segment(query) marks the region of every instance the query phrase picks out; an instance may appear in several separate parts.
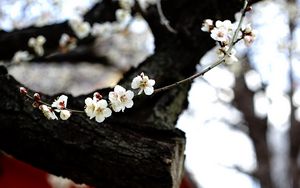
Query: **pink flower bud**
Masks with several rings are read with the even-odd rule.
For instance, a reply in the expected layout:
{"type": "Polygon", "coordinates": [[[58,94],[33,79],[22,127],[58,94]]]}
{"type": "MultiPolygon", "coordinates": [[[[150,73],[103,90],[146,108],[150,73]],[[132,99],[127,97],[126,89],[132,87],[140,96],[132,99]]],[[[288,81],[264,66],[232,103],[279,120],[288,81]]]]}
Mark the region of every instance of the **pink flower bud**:
{"type": "Polygon", "coordinates": [[[101,100],[102,99],[102,95],[98,92],[95,92],[93,95],[94,98],[98,100],[101,100]]]}
{"type": "Polygon", "coordinates": [[[249,12],[247,11],[252,11],[252,6],[247,6],[246,11],[249,12]]]}
{"type": "Polygon", "coordinates": [[[22,95],[26,95],[27,93],[27,89],[23,87],[21,87],[20,86],[19,91],[22,95]]]}
{"type": "Polygon", "coordinates": [[[36,102],[40,102],[41,100],[40,94],[39,93],[35,93],[34,95],[34,99],[36,102]]]}

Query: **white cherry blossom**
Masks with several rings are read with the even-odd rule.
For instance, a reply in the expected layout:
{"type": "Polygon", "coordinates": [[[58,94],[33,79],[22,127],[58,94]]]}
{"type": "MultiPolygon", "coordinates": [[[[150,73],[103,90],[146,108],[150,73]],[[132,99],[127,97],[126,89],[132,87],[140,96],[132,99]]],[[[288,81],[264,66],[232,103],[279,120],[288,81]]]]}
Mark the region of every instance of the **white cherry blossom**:
{"type": "Polygon", "coordinates": [[[58,99],[53,102],[51,106],[52,107],[56,108],[60,110],[65,109],[67,105],[67,101],[68,97],[65,95],[61,95],[58,99]]]}
{"type": "Polygon", "coordinates": [[[60,114],[60,118],[63,120],[65,120],[69,119],[70,115],[71,117],[71,112],[68,110],[61,110],[60,114]]]}
{"type": "Polygon", "coordinates": [[[222,42],[228,42],[229,38],[229,35],[228,30],[222,27],[220,28],[215,27],[215,28],[211,30],[211,35],[210,35],[214,40],[222,42]]]}
{"type": "Polygon", "coordinates": [[[90,119],[94,118],[95,116],[96,101],[89,97],[85,99],[85,110],[84,110],[88,117],[90,117],[90,119]]]}
{"type": "Polygon", "coordinates": [[[46,105],[40,105],[39,108],[43,113],[46,118],[50,120],[56,120],[58,119],[54,112],[54,110],[50,107],[49,107],[46,105]]]}
{"type": "Polygon", "coordinates": [[[233,29],[232,31],[233,26],[230,20],[221,21],[219,19],[215,24],[215,29],[214,27],[211,31],[211,36],[214,40],[222,42],[228,42],[232,34],[233,29]]]}
{"type": "Polygon", "coordinates": [[[153,85],[154,87],[155,81],[156,80],[150,79],[149,80],[148,76],[145,76],[144,73],[141,73],[140,75],[134,78],[131,84],[132,89],[140,89],[138,93],[139,96],[144,90],[144,92],[146,95],[150,95],[153,94],[154,90],[153,85]]]}
{"type": "Polygon", "coordinates": [[[102,99],[100,100],[94,96],[92,100],[92,98],[86,98],[85,101],[85,112],[90,119],[91,119],[95,117],[96,121],[100,123],[104,121],[107,117],[111,116],[112,112],[111,109],[108,108],[108,104],[106,100],[102,99]]]}
{"type": "Polygon", "coordinates": [[[110,99],[112,109],[116,112],[124,111],[126,107],[127,108],[131,108],[133,105],[133,100],[134,94],[132,91],[128,90],[126,92],[126,89],[121,86],[117,85],[116,85],[113,92],[109,92],[109,101],[110,99]]]}
{"type": "Polygon", "coordinates": [[[111,109],[108,108],[108,104],[106,100],[103,99],[99,100],[99,101],[95,103],[95,106],[94,113],[96,121],[99,123],[103,122],[106,119],[104,118],[110,117],[112,113],[111,109]]]}

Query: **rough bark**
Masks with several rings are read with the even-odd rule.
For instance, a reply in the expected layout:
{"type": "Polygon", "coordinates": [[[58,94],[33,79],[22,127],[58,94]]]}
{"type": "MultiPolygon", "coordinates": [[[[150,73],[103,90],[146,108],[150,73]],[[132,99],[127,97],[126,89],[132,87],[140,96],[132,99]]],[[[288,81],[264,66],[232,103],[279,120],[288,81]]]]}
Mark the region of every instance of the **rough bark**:
{"type": "MultiPolygon", "coordinates": [[[[186,99],[190,84],[186,84],[150,97],[138,97],[134,100],[135,106],[123,113],[115,113],[103,123],[99,124],[93,120],[89,120],[84,114],[75,114],[67,121],[49,121],[44,118],[40,111],[32,108],[30,101],[25,101],[18,93],[18,88],[21,84],[8,75],[5,68],[1,66],[0,73],[0,122],[0,149],[22,160],[56,175],[61,175],[72,179],[77,182],[83,182],[97,187],[160,188],[178,187],[183,171],[185,139],[184,133],[174,127],[179,114],[187,105],[186,99]]],[[[156,47],[155,54],[143,62],[139,67],[128,72],[119,84],[128,88],[133,77],[142,72],[156,79],[158,87],[175,82],[193,73],[196,65],[203,54],[213,46],[213,42],[206,33],[201,32],[201,23],[205,18],[220,19],[233,18],[233,14],[240,9],[241,2],[236,0],[222,1],[165,0],[162,4],[165,14],[178,33],[175,35],[169,32],[160,24],[156,9],[152,6],[146,15],[156,40],[156,47]]],[[[82,109],[84,105],[84,100],[88,95],[76,97],[69,96],[68,106],[77,109],[82,109]]],[[[43,100],[51,102],[56,96],[43,95],[43,100]]],[[[109,89],[103,89],[99,92],[104,96],[107,96],[109,89]]]]}

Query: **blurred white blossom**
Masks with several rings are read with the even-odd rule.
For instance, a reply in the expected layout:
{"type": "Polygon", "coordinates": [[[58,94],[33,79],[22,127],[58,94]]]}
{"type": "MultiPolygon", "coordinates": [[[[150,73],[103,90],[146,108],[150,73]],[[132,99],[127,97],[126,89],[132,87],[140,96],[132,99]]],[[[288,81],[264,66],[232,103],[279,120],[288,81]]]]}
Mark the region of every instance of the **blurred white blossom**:
{"type": "Polygon", "coordinates": [[[214,27],[213,22],[211,19],[208,19],[204,20],[204,21],[202,25],[201,30],[205,32],[210,32],[213,27],[214,27]]]}
{"type": "Polygon", "coordinates": [[[33,37],[31,37],[28,41],[28,46],[33,48],[35,52],[38,56],[43,56],[44,54],[44,50],[43,45],[45,44],[46,40],[46,38],[44,36],[40,35],[39,36],[35,38],[33,37]]]}
{"type": "Polygon", "coordinates": [[[129,10],[134,6],[135,2],[134,0],[119,0],[119,4],[122,9],[129,10]]]}
{"type": "Polygon", "coordinates": [[[91,35],[96,37],[107,38],[112,35],[113,30],[114,32],[114,28],[112,24],[113,23],[106,22],[104,23],[94,23],[91,30],[91,35]]]}
{"type": "Polygon", "coordinates": [[[74,18],[69,20],[69,24],[72,29],[76,35],[79,39],[82,39],[88,36],[91,30],[91,27],[89,23],[84,21],[83,20],[81,17],[76,17],[78,18],[74,18]]]}
{"type": "Polygon", "coordinates": [[[116,12],[116,19],[118,23],[119,23],[121,28],[123,28],[127,26],[132,19],[132,17],[130,13],[130,11],[122,9],[118,9],[116,12]]]}
{"type": "Polygon", "coordinates": [[[32,58],[33,60],[33,56],[28,53],[30,52],[26,51],[17,51],[14,55],[12,59],[13,64],[14,63],[18,63],[30,61],[32,58]]]}
{"type": "Polygon", "coordinates": [[[67,52],[67,51],[75,49],[77,46],[76,42],[78,41],[73,37],[70,37],[68,34],[64,33],[61,36],[61,37],[59,41],[59,45],[62,50],[67,52]]]}

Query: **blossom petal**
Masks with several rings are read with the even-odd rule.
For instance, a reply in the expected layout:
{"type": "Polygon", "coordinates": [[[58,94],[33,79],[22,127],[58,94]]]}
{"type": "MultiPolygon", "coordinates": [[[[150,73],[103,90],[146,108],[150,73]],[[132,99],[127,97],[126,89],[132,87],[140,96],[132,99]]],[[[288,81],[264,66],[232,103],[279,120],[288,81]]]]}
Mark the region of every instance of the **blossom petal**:
{"type": "Polygon", "coordinates": [[[100,116],[96,116],[96,118],[95,118],[98,123],[100,123],[104,121],[105,119],[106,118],[102,115],[98,115],[100,116]]]}
{"type": "Polygon", "coordinates": [[[88,106],[92,104],[93,104],[93,102],[92,98],[88,97],[90,98],[86,98],[85,100],[85,104],[88,106]]]}
{"type": "Polygon", "coordinates": [[[131,84],[132,89],[136,89],[140,87],[140,84],[142,80],[141,76],[138,76],[134,78],[131,84]]]}
{"type": "Polygon", "coordinates": [[[106,108],[107,106],[108,105],[106,100],[102,99],[101,100],[97,102],[97,107],[100,108],[106,108]]]}
{"type": "Polygon", "coordinates": [[[86,107],[85,111],[88,117],[90,117],[90,119],[94,118],[95,116],[94,110],[95,108],[91,106],[87,107],[86,107]]]}
{"type": "Polygon", "coordinates": [[[154,86],[155,84],[155,80],[151,79],[148,81],[148,82],[150,86],[154,86]]]}
{"type": "Polygon", "coordinates": [[[123,86],[117,85],[116,85],[114,89],[114,92],[118,92],[116,93],[122,92],[126,92],[125,88],[121,87],[123,86]]]}
{"type": "Polygon", "coordinates": [[[129,100],[130,100],[134,97],[134,93],[130,90],[128,90],[127,92],[126,90],[126,95],[128,99],[129,100]]]}
{"type": "Polygon", "coordinates": [[[128,100],[126,104],[125,103],[126,108],[131,108],[133,105],[134,104],[132,100],[128,100]]]}
{"type": "Polygon", "coordinates": [[[222,21],[218,20],[217,20],[215,24],[217,28],[218,27],[221,27],[223,25],[222,21]]]}
{"type": "Polygon", "coordinates": [[[117,97],[114,92],[109,92],[109,100],[112,102],[117,100],[117,97]]]}
{"type": "Polygon", "coordinates": [[[119,104],[115,103],[112,103],[112,105],[113,111],[118,112],[119,112],[123,109],[122,108],[119,104]]]}
{"type": "Polygon", "coordinates": [[[94,102],[91,98],[87,98],[85,99],[85,103],[86,105],[85,110],[84,110],[88,117],[90,117],[91,120],[94,116],[95,118],[95,111],[94,113],[95,107],[95,100],[94,102]]]}
{"type": "Polygon", "coordinates": [[[111,109],[107,108],[106,107],[103,111],[103,115],[106,117],[110,117],[112,113],[111,109]]]}
{"type": "Polygon", "coordinates": [[[150,95],[153,94],[154,90],[154,88],[152,87],[146,87],[144,90],[144,91],[146,95],[150,95]]]}

